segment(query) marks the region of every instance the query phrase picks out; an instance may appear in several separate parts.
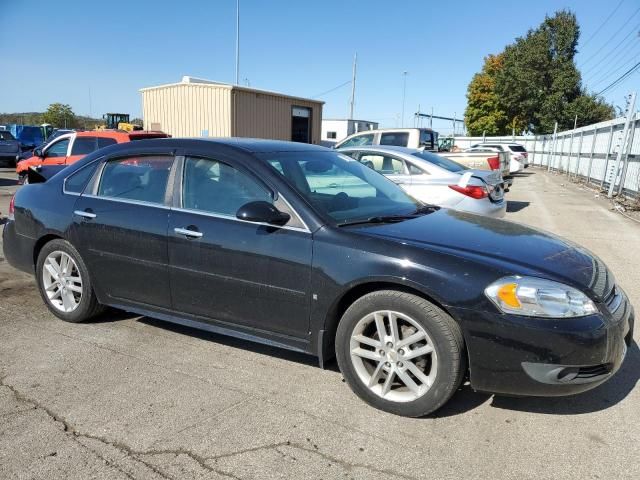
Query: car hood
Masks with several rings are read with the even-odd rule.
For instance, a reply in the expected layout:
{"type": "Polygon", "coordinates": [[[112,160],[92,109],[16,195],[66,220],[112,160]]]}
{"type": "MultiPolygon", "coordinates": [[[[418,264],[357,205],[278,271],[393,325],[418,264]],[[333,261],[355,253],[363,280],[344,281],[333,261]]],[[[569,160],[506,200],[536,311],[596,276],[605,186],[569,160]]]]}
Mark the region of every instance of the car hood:
{"type": "Polygon", "coordinates": [[[569,241],[548,233],[513,222],[489,218],[449,209],[441,209],[433,213],[397,223],[379,224],[370,224],[351,228],[361,234],[390,239],[475,260],[494,265],[508,274],[533,275],[541,276],[573,285],[598,300],[603,300],[613,288],[614,278],[600,259],[585,249],[569,241]]]}

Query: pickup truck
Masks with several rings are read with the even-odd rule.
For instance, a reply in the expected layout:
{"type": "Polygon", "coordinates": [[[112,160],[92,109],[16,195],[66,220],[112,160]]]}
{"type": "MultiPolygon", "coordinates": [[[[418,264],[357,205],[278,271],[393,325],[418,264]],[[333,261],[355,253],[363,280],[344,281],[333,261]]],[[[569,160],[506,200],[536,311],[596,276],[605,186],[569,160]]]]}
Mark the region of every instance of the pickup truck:
{"type": "Polygon", "coordinates": [[[342,140],[335,145],[335,149],[354,147],[377,146],[394,146],[418,149],[434,152],[459,163],[471,169],[480,170],[500,170],[507,185],[511,185],[509,164],[510,154],[504,151],[499,151],[472,153],[461,152],[455,153],[438,151],[438,133],[428,128],[394,128],[363,131],[351,135],[342,140]]]}

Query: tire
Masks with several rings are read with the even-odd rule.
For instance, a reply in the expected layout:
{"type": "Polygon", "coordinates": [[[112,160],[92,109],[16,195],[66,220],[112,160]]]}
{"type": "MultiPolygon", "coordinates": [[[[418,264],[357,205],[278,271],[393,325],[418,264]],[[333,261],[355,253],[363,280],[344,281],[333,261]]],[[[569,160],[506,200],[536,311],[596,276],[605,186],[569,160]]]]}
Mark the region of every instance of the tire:
{"type": "Polygon", "coordinates": [[[448,401],[461,383],[466,372],[466,355],[462,333],[457,323],[443,310],[421,297],[400,291],[385,290],[367,294],[357,300],[347,309],[339,323],[336,334],[336,355],[339,367],[348,385],[356,395],[375,408],[401,416],[412,417],[421,417],[434,412],[448,401]],[[391,327],[392,322],[397,324],[395,336],[391,327]],[[386,340],[380,343],[381,330],[386,340]]]}
{"type": "Polygon", "coordinates": [[[39,253],[36,266],[36,278],[40,294],[45,304],[54,315],[67,322],[76,323],[87,320],[101,313],[105,309],[98,301],[94,292],[87,267],[77,250],[67,241],[60,239],[56,239],[45,244],[39,253]],[[58,264],[58,280],[55,280],[52,271],[56,271],[55,264],[58,264]],[[66,265],[69,270],[65,273],[62,268],[66,265]],[[65,262],[65,258],[70,258],[71,262],[65,262]],[[65,282],[64,288],[60,285],[65,282]]]}

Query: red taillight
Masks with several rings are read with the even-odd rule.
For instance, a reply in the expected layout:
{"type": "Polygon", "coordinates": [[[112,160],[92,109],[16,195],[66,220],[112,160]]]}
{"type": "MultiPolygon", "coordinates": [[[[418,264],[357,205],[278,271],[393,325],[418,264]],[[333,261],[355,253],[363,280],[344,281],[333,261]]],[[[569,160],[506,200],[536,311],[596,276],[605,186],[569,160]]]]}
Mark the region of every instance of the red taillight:
{"type": "Polygon", "coordinates": [[[15,201],[15,194],[11,197],[9,205],[8,217],[11,219],[15,218],[14,217],[15,201]]]}
{"type": "Polygon", "coordinates": [[[491,170],[496,170],[500,169],[500,161],[499,156],[494,156],[496,157],[491,157],[487,159],[489,165],[491,170]]]}
{"type": "Polygon", "coordinates": [[[475,199],[480,199],[488,197],[488,192],[484,187],[480,186],[467,185],[466,187],[462,187],[458,185],[449,185],[449,189],[450,188],[458,192],[475,199]]]}
{"type": "Polygon", "coordinates": [[[527,158],[528,157],[528,153],[527,152],[523,152],[522,154],[524,158],[527,158]]]}

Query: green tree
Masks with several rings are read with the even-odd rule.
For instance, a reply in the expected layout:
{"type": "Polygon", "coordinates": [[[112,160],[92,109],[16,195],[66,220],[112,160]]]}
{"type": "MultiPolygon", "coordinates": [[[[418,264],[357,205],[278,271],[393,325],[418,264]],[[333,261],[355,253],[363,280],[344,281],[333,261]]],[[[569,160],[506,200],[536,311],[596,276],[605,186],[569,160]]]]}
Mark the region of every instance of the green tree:
{"type": "Polygon", "coordinates": [[[52,125],[58,128],[73,128],[77,126],[77,119],[71,107],[68,104],[54,103],[49,105],[49,106],[43,117],[44,122],[52,125]]]}
{"type": "Polygon", "coordinates": [[[486,117],[485,124],[494,116],[506,116],[506,121],[498,126],[499,133],[511,133],[512,128],[518,132],[550,133],[556,120],[560,129],[572,128],[576,113],[580,125],[611,119],[613,115],[613,108],[584,91],[581,84],[581,76],[574,62],[580,31],[575,15],[571,11],[561,10],[551,17],[547,17],[538,28],[529,30],[524,37],[519,37],[499,55],[502,59],[502,67],[495,70],[492,102],[484,104],[485,111],[483,116],[476,118],[475,105],[470,102],[467,108],[468,115],[476,124],[486,117]]]}
{"type": "Polygon", "coordinates": [[[501,110],[495,90],[495,80],[497,72],[503,68],[503,55],[490,55],[484,58],[484,64],[481,72],[475,75],[468,87],[467,94],[467,107],[465,113],[465,124],[470,135],[481,135],[485,133],[488,135],[498,135],[504,131],[507,120],[505,113],[501,110]]]}

